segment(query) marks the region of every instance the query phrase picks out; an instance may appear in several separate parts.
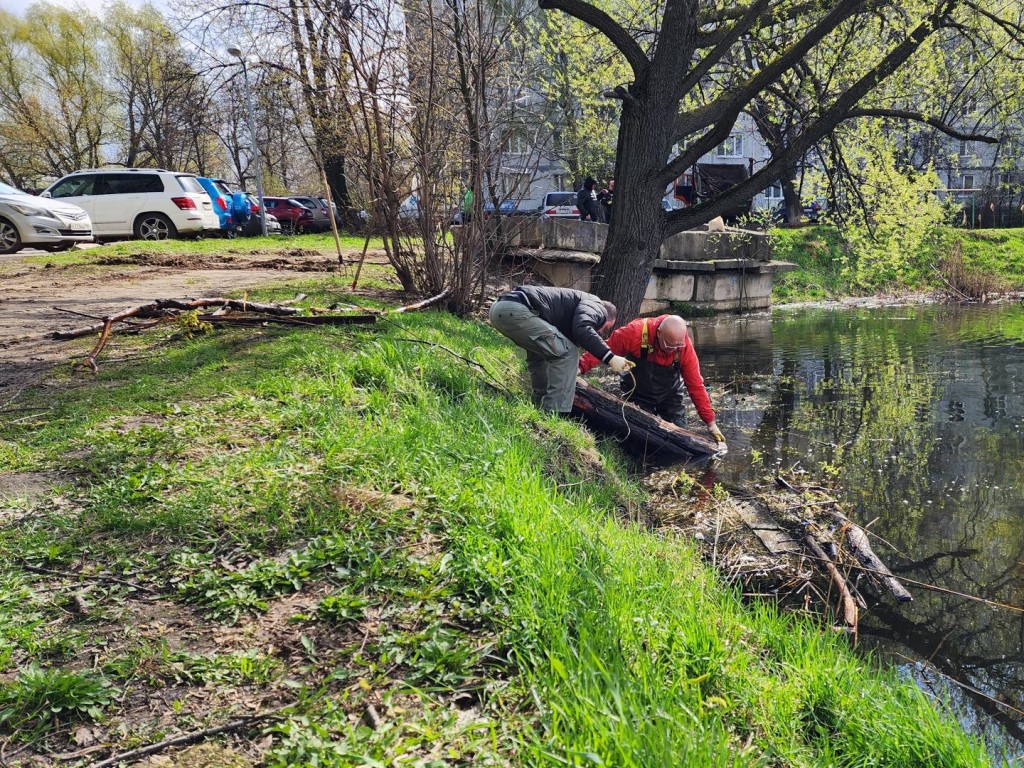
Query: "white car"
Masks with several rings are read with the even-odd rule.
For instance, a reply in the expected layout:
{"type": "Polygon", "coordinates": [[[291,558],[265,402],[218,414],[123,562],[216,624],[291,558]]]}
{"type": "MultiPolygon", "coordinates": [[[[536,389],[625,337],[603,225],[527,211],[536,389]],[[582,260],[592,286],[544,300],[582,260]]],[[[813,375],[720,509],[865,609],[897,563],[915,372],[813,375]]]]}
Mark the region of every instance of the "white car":
{"type": "Polygon", "coordinates": [[[548,191],[538,209],[542,218],[562,218],[579,219],[580,213],[576,204],[577,196],[575,192],[548,191]]]}
{"type": "Polygon", "coordinates": [[[94,169],[77,171],[64,177],[42,192],[42,196],[69,202],[86,210],[92,220],[95,238],[132,237],[145,240],[160,240],[182,236],[195,236],[207,231],[220,231],[220,223],[209,196],[193,174],[180,173],[157,169],[133,169],[94,169]]]}
{"type": "Polygon", "coordinates": [[[92,222],[84,209],[68,203],[43,199],[26,193],[14,187],[0,183],[0,254],[11,254],[29,246],[51,251],[66,250],[78,242],[92,242],[92,222]]]}

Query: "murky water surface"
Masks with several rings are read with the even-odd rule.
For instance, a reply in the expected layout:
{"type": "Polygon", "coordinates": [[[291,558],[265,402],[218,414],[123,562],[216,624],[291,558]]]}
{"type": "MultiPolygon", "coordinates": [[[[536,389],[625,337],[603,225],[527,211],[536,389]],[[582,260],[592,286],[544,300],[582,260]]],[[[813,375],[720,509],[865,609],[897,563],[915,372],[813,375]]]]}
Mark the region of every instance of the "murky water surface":
{"type": "Polygon", "coordinates": [[[836,486],[849,515],[889,544],[875,539],[875,550],[900,576],[949,590],[944,592],[913,588],[914,602],[900,605],[890,598],[862,617],[861,644],[891,658],[926,691],[946,691],[954,698],[965,726],[986,736],[996,754],[1024,755],[1024,613],[1011,607],[1024,605],[1024,307],[1017,304],[994,307],[956,308],[934,306],[847,310],[808,309],[745,317],[696,320],[692,323],[705,380],[712,390],[730,450],[716,469],[721,483],[744,486],[769,469],[800,467],[825,484],[836,486]]]}

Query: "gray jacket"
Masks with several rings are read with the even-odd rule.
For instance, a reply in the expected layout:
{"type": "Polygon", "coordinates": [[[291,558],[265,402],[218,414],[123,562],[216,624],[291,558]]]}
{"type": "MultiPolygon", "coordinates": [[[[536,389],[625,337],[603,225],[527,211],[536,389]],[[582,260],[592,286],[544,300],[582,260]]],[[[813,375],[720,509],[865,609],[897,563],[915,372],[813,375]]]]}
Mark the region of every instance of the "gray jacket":
{"type": "Polygon", "coordinates": [[[595,295],[572,289],[537,286],[520,286],[511,291],[522,295],[526,300],[526,305],[577,345],[590,352],[605,364],[614,354],[597,332],[609,319],[601,299],[595,295]]]}

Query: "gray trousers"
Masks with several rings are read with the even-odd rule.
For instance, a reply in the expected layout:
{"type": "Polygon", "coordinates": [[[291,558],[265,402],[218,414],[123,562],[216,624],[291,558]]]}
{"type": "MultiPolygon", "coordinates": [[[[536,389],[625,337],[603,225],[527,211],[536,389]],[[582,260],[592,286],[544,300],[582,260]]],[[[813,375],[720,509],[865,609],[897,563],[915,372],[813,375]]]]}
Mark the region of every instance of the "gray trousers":
{"type": "Polygon", "coordinates": [[[579,353],[575,345],[556,328],[539,317],[538,313],[517,302],[497,300],[491,307],[489,314],[491,324],[501,333],[526,351],[527,363],[531,383],[533,402],[546,411],[567,413],[572,410],[578,366],[579,353]]]}

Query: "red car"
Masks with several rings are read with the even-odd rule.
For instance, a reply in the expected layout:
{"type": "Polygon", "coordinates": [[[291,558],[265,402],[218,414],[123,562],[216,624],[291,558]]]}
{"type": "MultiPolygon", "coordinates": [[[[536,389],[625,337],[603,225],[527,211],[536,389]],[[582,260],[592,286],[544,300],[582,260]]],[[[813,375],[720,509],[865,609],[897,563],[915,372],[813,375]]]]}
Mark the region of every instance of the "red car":
{"type": "Polygon", "coordinates": [[[264,196],[264,202],[268,213],[279,219],[282,230],[285,234],[305,233],[305,231],[315,229],[312,211],[295,200],[290,198],[264,196]]]}

